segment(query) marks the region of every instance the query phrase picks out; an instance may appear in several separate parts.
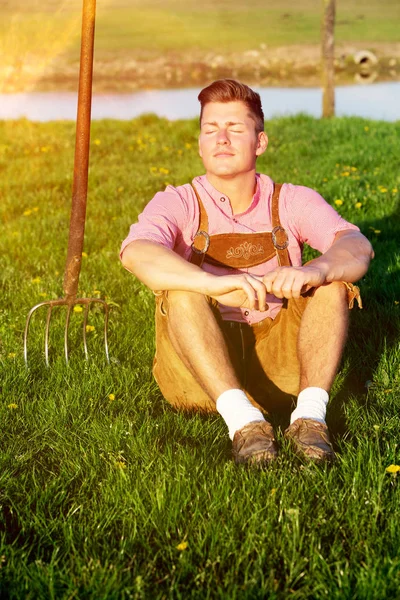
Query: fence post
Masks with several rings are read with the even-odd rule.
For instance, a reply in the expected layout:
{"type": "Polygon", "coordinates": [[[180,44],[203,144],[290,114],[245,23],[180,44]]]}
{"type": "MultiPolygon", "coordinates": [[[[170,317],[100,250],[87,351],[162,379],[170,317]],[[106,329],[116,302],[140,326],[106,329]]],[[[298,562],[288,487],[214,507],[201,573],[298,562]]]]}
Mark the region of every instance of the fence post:
{"type": "Polygon", "coordinates": [[[336,0],[322,0],[323,8],[323,12],[321,26],[322,67],[322,78],[323,98],[322,117],[332,117],[335,113],[335,100],[334,77],[334,33],[336,5],[336,0]]]}

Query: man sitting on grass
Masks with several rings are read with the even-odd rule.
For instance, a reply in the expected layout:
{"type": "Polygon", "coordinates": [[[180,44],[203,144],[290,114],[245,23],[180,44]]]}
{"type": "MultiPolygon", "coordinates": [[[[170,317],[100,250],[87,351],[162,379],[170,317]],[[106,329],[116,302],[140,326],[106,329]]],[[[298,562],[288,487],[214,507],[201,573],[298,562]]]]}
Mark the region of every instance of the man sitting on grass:
{"type": "Polygon", "coordinates": [[[188,184],[176,187],[169,186],[150,201],[122,245],[121,256],[123,266],[146,284],[156,294],[156,351],[153,373],[166,400],[178,409],[195,409],[220,413],[227,424],[235,462],[266,464],[277,458],[278,451],[272,425],[265,417],[297,400],[286,434],[299,456],[317,461],[334,459],[334,455],[325,421],[329,393],[341,359],[348,328],[348,313],[356,298],[360,302],[358,289],[351,284],[365,275],[373,253],[370,243],[355,226],[346,221],[314,190],[298,185],[274,183],[267,175],[256,173],[256,159],[267,150],[268,138],[264,131],[264,118],[259,95],[244,84],[229,79],[216,81],[201,91],[199,150],[206,172],[188,184]],[[302,249],[305,242],[323,254],[302,267],[302,249]]]}

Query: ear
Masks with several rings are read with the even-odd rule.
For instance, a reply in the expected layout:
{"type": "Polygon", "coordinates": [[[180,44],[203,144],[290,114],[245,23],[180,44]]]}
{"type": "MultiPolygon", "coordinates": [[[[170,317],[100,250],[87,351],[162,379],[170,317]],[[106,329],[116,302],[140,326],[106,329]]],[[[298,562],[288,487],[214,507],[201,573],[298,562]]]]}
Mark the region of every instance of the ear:
{"type": "Polygon", "coordinates": [[[266,133],[261,131],[258,135],[257,145],[256,152],[256,156],[258,156],[264,153],[267,148],[268,144],[268,137],[266,133]]]}

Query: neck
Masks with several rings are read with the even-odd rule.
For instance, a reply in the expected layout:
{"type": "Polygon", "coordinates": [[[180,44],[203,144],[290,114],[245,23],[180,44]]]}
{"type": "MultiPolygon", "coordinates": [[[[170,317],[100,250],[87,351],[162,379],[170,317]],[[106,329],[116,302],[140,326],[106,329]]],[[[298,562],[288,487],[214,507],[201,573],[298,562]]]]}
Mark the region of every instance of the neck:
{"type": "Polygon", "coordinates": [[[237,214],[245,212],[251,204],[256,188],[256,173],[254,169],[252,171],[237,175],[233,178],[223,178],[207,173],[206,176],[210,184],[217,190],[228,197],[230,201],[233,213],[237,214]]]}

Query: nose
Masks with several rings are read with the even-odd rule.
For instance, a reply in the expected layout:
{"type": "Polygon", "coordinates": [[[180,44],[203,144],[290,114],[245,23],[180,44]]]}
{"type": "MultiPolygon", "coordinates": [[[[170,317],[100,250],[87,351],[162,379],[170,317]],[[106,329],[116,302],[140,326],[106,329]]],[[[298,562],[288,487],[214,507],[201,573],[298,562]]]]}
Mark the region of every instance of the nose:
{"type": "Polygon", "coordinates": [[[221,145],[230,144],[230,141],[226,130],[222,129],[218,131],[217,138],[217,144],[221,145]]]}

